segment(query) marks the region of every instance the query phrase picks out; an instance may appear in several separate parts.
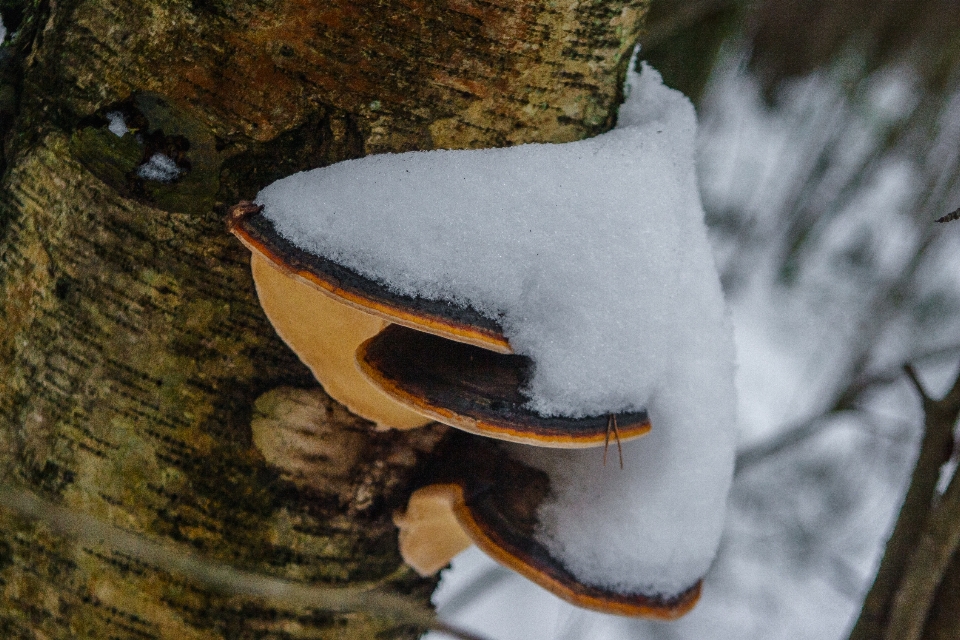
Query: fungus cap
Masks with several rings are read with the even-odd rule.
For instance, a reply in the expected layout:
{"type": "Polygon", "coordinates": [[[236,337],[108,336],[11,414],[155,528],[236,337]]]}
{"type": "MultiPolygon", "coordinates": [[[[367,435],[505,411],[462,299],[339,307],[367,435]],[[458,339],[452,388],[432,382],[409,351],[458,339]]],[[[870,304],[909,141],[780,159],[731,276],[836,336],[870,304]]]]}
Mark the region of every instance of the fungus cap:
{"type": "MultiPolygon", "coordinates": [[[[531,365],[528,358],[510,354],[509,344],[494,321],[469,308],[450,303],[401,295],[328,259],[303,250],[283,238],[255,204],[245,202],[232,207],[228,221],[231,232],[251,250],[251,267],[261,305],[283,341],[305,362],[330,395],[361,416],[387,428],[414,428],[435,420],[472,433],[513,442],[551,447],[580,448],[602,446],[611,438],[609,414],[578,418],[544,417],[527,408],[522,391],[531,365]]],[[[623,442],[646,434],[651,427],[645,411],[618,414],[616,438],[623,442]]]]}
{"type": "MultiPolygon", "coordinates": [[[[412,493],[406,512],[394,516],[400,531],[400,550],[405,562],[424,575],[435,572],[444,566],[471,541],[493,559],[576,606],[612,614],[666,620],[676,619],[691,610],[699,599],[703,580],[698,580],[675,593],[663,594],[636,590],[628,591],[590,584],[579,578],[553,553],[537,539],[536,533],[540,526],[540,506],[551,497],[551,478],[544,472],[512,459],[489,440],[460,436],[442,454],[445,458],[427,485],[412,493]],[[464,447],[464,455],[455,455],[464,447]]],[[[617,526],[619,520],[613,517],[606,526],[617,526]]],[[[627,538],[634,534],[631,530],[618,532],[627,538]]]]}
{"type": "Polygon", "coordinates": [[[328,394],[356,414],[385,427],[404,429],[422,426],[431,420],[398,403],[369,382],[356,368],[354,352],[361,343],[375,335],[388,324],[380,318],[358,311],[318,292],[313,288],[281,271],[255,251],[251,256],[251,269],[260,304],[277,333],[309,368],[328,394]]]}
{"type": "Polygon", "coordinates": [[[405,511],[394,514],[394,524],[399,528],[398,543],[400,552],[406,563],[424,577],[434,574],[448,564],[453,557],[470,546],[473,541],[458,521],[452,503],[448,485],[436,485],[421,488],[414,492],[410,497],[405,511]]]}
{"type": "Polygon", "coordinates": [[[500,327],[496,322],[472,309],[441,300],[431,300],[396,293],[384,285],[322,256],[304,250],[281,235],[270,220],[260,214],[263,208],[250,202],[242,202],[231,209],[228,220],[229,229],[244,245],[283,272],[343,304],[388,321],[502,353],[512,353],[511,348],[500,327]]]}

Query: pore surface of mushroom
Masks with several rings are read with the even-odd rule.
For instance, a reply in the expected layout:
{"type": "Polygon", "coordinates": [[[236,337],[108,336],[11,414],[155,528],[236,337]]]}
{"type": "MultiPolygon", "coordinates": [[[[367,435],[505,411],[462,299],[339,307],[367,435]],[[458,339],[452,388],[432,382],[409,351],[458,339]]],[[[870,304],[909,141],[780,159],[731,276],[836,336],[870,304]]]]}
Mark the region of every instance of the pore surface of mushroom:
{"type": "Polygon", "coordinates": [[[560,416],[542,416],[526,407],[527,399],[520,393],[529,377],[530,361],[525,356],[496,353],[394,325],[385,329],[359,346],[357,357],[361,370],[378,388],[417,412],[468,432],[513,442],[563,448],[595,447],[614,438],[620,443],[645,435],[651,428],[646,411],[571,418],[560,416]],[[617,421],[616,432],[611,434],[613,418],[617,421]]]}

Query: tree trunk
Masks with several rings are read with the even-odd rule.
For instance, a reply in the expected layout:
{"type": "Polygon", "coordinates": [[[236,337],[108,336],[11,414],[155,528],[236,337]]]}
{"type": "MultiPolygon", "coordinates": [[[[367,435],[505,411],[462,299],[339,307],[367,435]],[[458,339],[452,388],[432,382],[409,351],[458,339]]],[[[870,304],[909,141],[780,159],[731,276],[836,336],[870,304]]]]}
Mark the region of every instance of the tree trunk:
{"type": "MultiPolygon", "coordinates": [[[[275,335],[256,302],[245,250],[224,230],[225,209],[283,175],[371,153],[571,141],[612,127],[628,60],[647,0],[532,0],[526,4],[480,0],[264,0],[242,3],[213,0],[27,0],[0,3],[5,21],[18,31],[0,56],[0,97],[5,168],[0,206],[0,457],[7,484],[27,488],[60,506],[140,534],[186,545],[216,562],[300,583],[369,587],[427,607],[434,580],[416,577],[399,559],[391,513],[405,503],[411,480],[445,432],[439,425],[407,433],[379,432],[326,397],[296,358],[275,335]],[[180,178],[170,183],[146,180],[137,171],[158,151],[177,161],[180,178]],[[107,126],[113,113],[121,113],[135,135],[116,136],[107,126]]],[[[162,564],[131,556],[109,542],[66,536],[9,508],[0,512],[0,633],[6,638],[162,638],[415,637],[422,629],[376,611],[333,611],[219,592],[162,564]]]]}

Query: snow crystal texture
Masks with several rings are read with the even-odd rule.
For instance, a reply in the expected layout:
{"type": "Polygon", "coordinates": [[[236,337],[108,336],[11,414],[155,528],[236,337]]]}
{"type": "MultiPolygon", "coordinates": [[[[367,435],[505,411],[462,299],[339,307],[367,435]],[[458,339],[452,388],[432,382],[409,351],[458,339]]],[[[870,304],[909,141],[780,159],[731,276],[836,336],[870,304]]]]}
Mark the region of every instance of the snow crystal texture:
{"type": "Polygon", "coordinates": [[[180,176],[182,172],[173,159],[162,153],[156,153],[151,156],[149,160],[138,168],[137,173],[143,179],[160,182],[171,182],[180,176]]]}
{"type": "Polygon", "coordinates": [[[108,130],[119,138],[129,132],[124,115],[118,111],[113,111],[106,114],[106,117],[108,121],[108,130]]]}
{"type": "Polygon", "coordinates": [[[734,405],[732,333],[706,234],[694,167],[695,112],[685,96],[664,86],[655,70],[645,66],[641,75],[631,70],[616,129],[591,139],[565,144],[532,144],[502,149],[420,152],[372,156],[290,176],[265,188],[256,198],[282,235],[305,249],[333,259],[402,293],[455,301],[499,319],[514,351],[529,356],[536,365],[527,392],[532,408],[546,415],[582,416],[648,408],[653,426],[651,435],[624,445],[625,471],[614,464],[602,467],[600,452],[509,447],[513,455],[550,473],[554,498],[542,506],[539,539],[583,581],[620,591],[673,594],[687,588],[705,573],[717,549],[732,470],[734,405]]]}

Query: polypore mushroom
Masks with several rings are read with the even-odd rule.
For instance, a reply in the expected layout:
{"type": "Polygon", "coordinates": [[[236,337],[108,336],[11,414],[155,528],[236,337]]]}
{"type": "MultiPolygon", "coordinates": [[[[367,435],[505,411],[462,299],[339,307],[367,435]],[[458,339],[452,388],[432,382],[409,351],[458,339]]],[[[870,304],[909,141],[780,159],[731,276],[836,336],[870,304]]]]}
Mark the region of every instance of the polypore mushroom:
{"type": "MultiPolygon", "coordinates": [[[[610,440],[610,414],[571,418],[542,416],[526,407],[521,390],[530,367],[529,358],[510,354],[510,345],[496,322],[468,307],[399,294],[330,260],[296,246],[277,232],[271,222],[260,215],[261,207],[252,203],[242,203],[232,208],[228,222],[230,229],[251,251],[251,268],[260,303],[278,334],[305,362],[330,395],[361,416],[388,427],[413,428],[434,420],[474,433],[511,441],[570,448],[595,446],[610,440]],[[387,332],[388,320],[399,324],[387,332]],[[386,344],[397,339],[403,344],[386,344]]],[[[645,411],[616,414],[617,443],[644,435],[651,428],[645,411]]]]}
{"type": "MultiPolygon", "coordinates": [[[[695,512],[683,503],[690,498],[679,495],[673,509],[659,502],[663,492],[649,486],[650,478],[642,469],[644,440],[627,445],[628,464],[625,472],[616,471],[616,481],[637,494],[635,501],[623,504],[603,518],[590,518],[590,507],[564,502],[558,484],[566,480],[556,469],[557,462],[591,473],[582,482],[595,487],[603,483],[603,468],[594,452],[508,447],[462,435],[452,439],[427,477],[426,484],[411,495],[406,511],[395,515],[401,553],[407,563],[423,575],[435,573],[472,542],[494,559],[574,605],[609,613],[669,620],[688,612],[699,598],[703,574],[709,565],[722,520],[722,501],[707,511],[695,512]],[[568,545],[577,538],[557,531],[553,519],[577,527],[579,536],[595,538],[597,558],[586,558],[587,564],[617,563],[625,567],[618,577],[583,568],[583,559],[572,558],[568,545]],[[658,528],[670,530],[672,535],[651,539],[649,533],[658,528]],[[540,460],[523,459],[529,451],[540,460]]],[[[666,439],[656,449],[680,470],[668,474],[691,473],[690,466],[705,459],[695,454],[687,458],[666,439]]],[[[721,487],[698,487],[709,493],[723,492],[724,478],[715,476],[721,487]]],[[[687,488],[710,481],[706,477],[687,483],[687,488]]],[[[609,498],[602,508],[610,509],[609,498]]]]}
{"type": "Polygon", "coordinates": [[[411,495],[405,510],[394,514],[394,523],[399,528],[398,545],[405,563],[414,569],[422,576],[432,575],[449,564],[452,558],[469,547],[474,542],[457,519],[456,503],[463,497],[458,485],[442,485],[438,484],[420,488],[411,495]]]}
{"type": "Polygon", "coordinates": [[[719,543],[726,495],[732,478],[734,434],[733,340],[699,202],[694,164],[695,115],[689,102],[648,69],[640,77],[631,70],[616,129],[591,139],[564,144],[372,156],[290,176],[267,187],[256,197],[263,213],[237,216],[233,231],[285,273],[349,305],[406,327],[373,328],[358,349],[359,364],[371,385],[414,412],[513,444],[456,434],[451,448],[399,518],[407,561],[424,571],[436,568],[469,538],[503,563],[579,605],[615,612],[669,618],[690,609],[719,543]],[[646,438],[623,443],[623,469],[604,463],[599,451],[579,447],[603,444],[616,423],[632,438],[645,432],[647,411],[654,428],[646,438]]]}
{"type": "Polygon", "coordinates": [[[336,292],[336,271],[325,281],[315,275],[320,269],[298,268],[297,257],[308,265],[320,261],[285,242],[282,238],[265,230],[261,219],[255,215],[260,208],[250,203],[242,203],[232,209],[228,222],[231,230],[251,251],[251,270],[261,306],[279,335],[311,370],[330,395],[355,413],[382,426],[404,429],[425,425],[430,420],[408,409],[392,399],[369,382],[355,366],[355,352],[359,345],[382,330],[388,323],[379,316],[361,311],[340,300],[350,300],[345,296],[336,297],[317,283],[322,282],[336,292]],[[280,255],[290,256],[288,263],[281,260],[280,255]]]}
{"type": "Polygon", "coordinates": [[[230,229],[254,254],[284,273],[310,286],[311,290],[343,305],[390,322],[404,325],[503,353],[512,353],[512,348],[497,322],[469,307],[442,300],[434,300],[398,293],[389,287],[323,255],[306,250],[289,239],[278,229],[272,220],[261,214],[263,206],[247,202],[232,208],[228,222],[230,229]]]}

